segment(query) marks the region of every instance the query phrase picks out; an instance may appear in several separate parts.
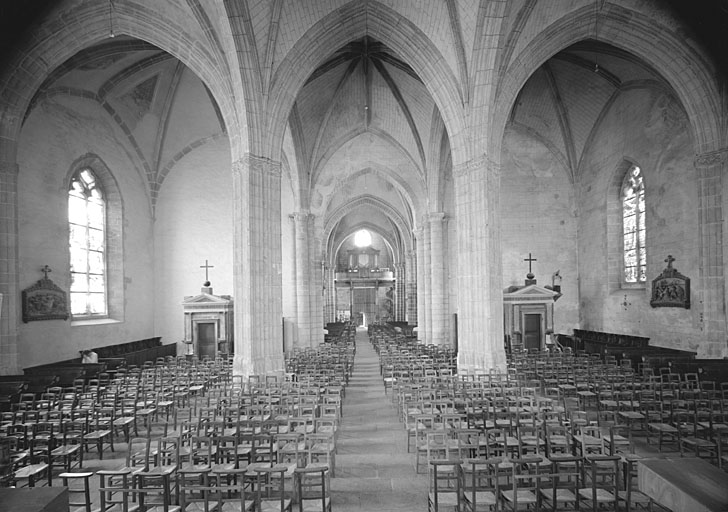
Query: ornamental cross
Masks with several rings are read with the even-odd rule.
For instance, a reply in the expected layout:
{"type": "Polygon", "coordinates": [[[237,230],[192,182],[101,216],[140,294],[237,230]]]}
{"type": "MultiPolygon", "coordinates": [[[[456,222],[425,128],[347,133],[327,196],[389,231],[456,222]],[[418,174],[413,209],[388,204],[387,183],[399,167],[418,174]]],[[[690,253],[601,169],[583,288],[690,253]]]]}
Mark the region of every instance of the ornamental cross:
{"type": "Polygon", "coordinates": [[[52,269],[47,265],[45,265],[41,270],[44,274],[44,279],[48,279],[48,273],[52,272],[52,269]]]}
{"type": "Polygon", "coordinates": [[[672,262],[676,260],[672,255],[668,255],[666,259],[664,260],[667,264],[667,268],[670,269],[672,268],[672,262]]]}
{"type": "Polygon", "coordinates": [[[533,258],[532,259],[531,253],[529,253],[529,257],[526,259],[523,260],[529,262],[529,274],[532,273],[532,262],[537,261],[537,259],[533,258]]]}
{"type": "Polygon", "coordinates": [[[199,267],[201,268],[205,268],[205,276],[206,274],[205,281],[207,282],[209,281],[208,272],[210,268],[214,268],[214,266],[210,266],[208,263],[208,262],[207,258],[205,261],[205,265],[199,267]]]}

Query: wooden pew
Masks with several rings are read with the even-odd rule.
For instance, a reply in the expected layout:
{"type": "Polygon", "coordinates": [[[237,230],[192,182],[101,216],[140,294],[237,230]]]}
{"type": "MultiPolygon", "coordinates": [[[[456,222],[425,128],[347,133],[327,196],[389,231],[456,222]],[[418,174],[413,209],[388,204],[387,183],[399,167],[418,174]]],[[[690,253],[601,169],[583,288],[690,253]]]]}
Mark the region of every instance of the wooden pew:
{"type": "Polygon", "coordinates": [[[14,375],[9,376],[4,376],[0,377],[0,412],[7,412],[11,410],[11,404],[19,401],[20,393],[25,392],[28,387],[28,383],[22,376],[14,375]]]}
{"type": "MultiPolygon", "coordinates": [[[[603,360],[606,356],[614,356],[617,360],[628,359],[635,370],[646,367],[656,369],[667,366],[670,362],[675,363],[693,360],[697,356],[695,352],[657,346],[649,344],[649,338],[631,335],[606,332],[574,329],[573,342],[573,350],[578,351],[582,350],[588,353],[598,353],[603,360]]],[[[562,338],[558,337],[560,344],[562,338]]],[[[565,337],[563,342],[567,342],[565,337]]]]}
{"type": "Polygon", "coordinates": [[[106,370],[106,363],[92,363],[82,364],[79,359],[72,361],[65,361],[29,367],[24,369],[24,375],[29,384],[28,388],[28,392],[42,393],[50,386],[72,387],[76,379],[82,378],[86,381],[93,378],[97,378],[98,374],[106,370]]]}

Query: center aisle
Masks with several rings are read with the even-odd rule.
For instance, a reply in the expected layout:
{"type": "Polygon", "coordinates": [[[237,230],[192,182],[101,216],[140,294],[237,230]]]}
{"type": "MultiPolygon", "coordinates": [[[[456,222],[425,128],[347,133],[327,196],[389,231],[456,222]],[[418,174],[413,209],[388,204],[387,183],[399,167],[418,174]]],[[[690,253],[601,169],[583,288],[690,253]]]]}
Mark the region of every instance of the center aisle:
{"type": "Polygon", "coordinates": [[[388,395],[384,393],[383,381],[379,371],[379,360],[364,329],[356,333],[356,353],[353,371],[347,388],[343,408],[343,416],[337,440],[336,477],[331,480],[332,500],[333,509],[339,512],[368,511],[387,512],[420,512],[427,509],[427,479],[425,475],[416,475],[414,468],[414,453],[406,453],[406,434],[388,395]]]}

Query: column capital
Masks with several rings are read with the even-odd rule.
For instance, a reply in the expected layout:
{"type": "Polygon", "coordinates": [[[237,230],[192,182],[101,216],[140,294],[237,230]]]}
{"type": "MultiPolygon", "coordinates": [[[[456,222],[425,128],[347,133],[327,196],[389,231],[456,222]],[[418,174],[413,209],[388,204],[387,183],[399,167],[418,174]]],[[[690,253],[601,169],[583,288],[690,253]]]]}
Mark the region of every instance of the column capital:
{"type": "Polygon", "coordinates": [[[307,211],[301,211],[297,212],[294,212],[288,216],[296,222],[307,222],[314,219],[316,216],[307,211]]]}
{"type": "Polygon", "coordinates": [[[246,153],[239,159],[233,162],[232,167],[233,174],[239,174],[241,175],[247,171],[252,172],[256,172],[260,174],[267,174],[273,177],[279,177],[282,175],[282,171],[280,162],[276,162],[267,158],[253,155],[249,153],[246,153]]]}
{"type": "Polygon", "coordinates": [[[722,148],[717,150],[695,155],[694,164],[696,168],[707,168],[723,164],[726,160],[728,156],[728,148],[722,148]]]}
{"type": "Polygon", "coordinates": [[[430,212],[428,215],[428,220],[432,223],[441,222],[445,222],[448,218],[445,212],[430,212]]]}

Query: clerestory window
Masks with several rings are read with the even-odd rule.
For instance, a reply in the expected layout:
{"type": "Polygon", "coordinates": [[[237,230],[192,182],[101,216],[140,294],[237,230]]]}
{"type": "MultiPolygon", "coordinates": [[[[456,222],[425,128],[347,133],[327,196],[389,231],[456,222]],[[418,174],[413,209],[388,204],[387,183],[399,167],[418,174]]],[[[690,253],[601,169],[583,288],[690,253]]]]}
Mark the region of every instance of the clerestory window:
{"type": "Polygon", "coordinates": [[[87,166],[74,173],[69,188],[68,197],[69,244],[70,250],[71,282],[70,294],[71,314],[75,317],[103,317],[108,314],[107,301],[106,256],[106,202],[103,190],[94,172],[87,166]]]}
{"type": "Polygon", "coordinates": [[[645,191],[643,176],[639,167],[632,165],[625,175],[621,190],[623,239],[623,279],[626,284],[640,284],[646,282],[646,244],[645,191]]]}

